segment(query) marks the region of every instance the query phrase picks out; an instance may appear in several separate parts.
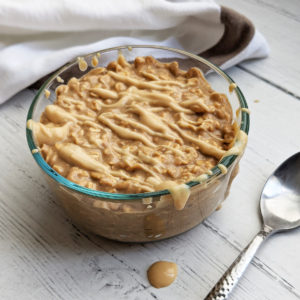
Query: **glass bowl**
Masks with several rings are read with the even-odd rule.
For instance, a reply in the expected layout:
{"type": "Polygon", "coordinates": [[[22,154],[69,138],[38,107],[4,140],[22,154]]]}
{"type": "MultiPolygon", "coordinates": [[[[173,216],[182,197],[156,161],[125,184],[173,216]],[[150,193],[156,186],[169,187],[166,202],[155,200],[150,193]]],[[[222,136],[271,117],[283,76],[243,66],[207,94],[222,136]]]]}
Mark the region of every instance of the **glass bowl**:
{"type": "MultiPolygon", "coordinates": [[[[61,201],[63,207],[74,223],[83,229],[110,239],[127,242],[142,242],[159,240],[177,235],[186,231],[197,225],[215,211],[228,194],[232,180],[236,176],[238,169],[238,164],[244,149],[239,153],[227,156],[221,159],[220,163],[226,167],[227,172],[216,166],[200,181],[193,181],[186,183],[190,188],[191,193],[184,209],[179,211],[174,208],[172,198],[168,190],[134,194],[124,194],[103,192],[86,188],[76,184],[63,177],[48,165],[38,151],[32,131],[27,128],[26,133],[29,147],[35,160],[48,180],[53,191],[61,201]]],[[[84,71],[79,70],[78,59],[74,60],[64,66],[52,75],[42,86],[33,100],[28,113],[27,121],[31,119],[39,121],[42,113],[47,105],[55,101],[55,90],[59,84],[57,76],[66,82],[72,77],[81,77],[93,68],[95,64],[95,57],[99,57],[98,67],[106,67],[109,62],[116,59],[120,50],[128,61],[133,61],[135,57],[151,55],[155,58],[163,62],[177,61],[181,69],[186,70],[192,67],[197,67],[203,71],[207,80],[215,91],[226,94],[231,105],[235,121],[242,132],[248,133],[249,127],[249,116],[247,110],[247,104],[240,90],[226,73],[208,61],[196,55],[180,50],[157,46],[129,45],[102,50],[83,56],[89,67],[84,71]],[[51,91],[51,96],[47,98],[45,94],[45,90],[51,91]],[[234,91],[229,92],[230,84],[234,91]]]]}

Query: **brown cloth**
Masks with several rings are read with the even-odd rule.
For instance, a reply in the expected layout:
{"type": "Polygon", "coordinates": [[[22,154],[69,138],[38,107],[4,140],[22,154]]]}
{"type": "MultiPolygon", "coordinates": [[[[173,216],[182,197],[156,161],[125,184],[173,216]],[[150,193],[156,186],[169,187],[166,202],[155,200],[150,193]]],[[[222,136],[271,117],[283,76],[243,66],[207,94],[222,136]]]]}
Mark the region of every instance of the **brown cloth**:
{"type": "Polygon", "coordinates": [[[249,19],[242,15],[232,9],[222,6],[221,9],[221,22],[224,24],[225,28],[223,36],[217,44],[211,48],[199,54],[199,55],[217,65],[220,66],[227,61],[239,53],[246,48],[254,36],[255,30],[253,23],[249,19]]]}

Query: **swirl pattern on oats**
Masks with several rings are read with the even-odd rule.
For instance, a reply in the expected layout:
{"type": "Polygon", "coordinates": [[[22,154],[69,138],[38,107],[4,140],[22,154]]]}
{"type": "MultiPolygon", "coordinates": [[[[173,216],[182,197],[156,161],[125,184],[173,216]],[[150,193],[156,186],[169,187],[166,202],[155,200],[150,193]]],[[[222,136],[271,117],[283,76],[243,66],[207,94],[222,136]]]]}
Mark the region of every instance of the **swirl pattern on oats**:
{"type": "Polygon", "coordinates": [[[60,85],[56,91],[56,102],[47,106],[39,122],[29,121],[42,155],[48,164],[60,174],[70,180],[85,187],[113,193],[135,193],[148,192],[185,183],[206,172],[216,165],[233,143],[237,130],[232,121],[232,110],[225,94],[215,92],[210,86],[199,69],[191,68],[187,71],[181,70],[177,62],[163,63],[151,57],[137,57],[132,64],[126,61],[124,57],[120,54],[117,60],[112,62],[105,68],[95,68],[79,79],[73,78],[65,85],[60,85]]]}

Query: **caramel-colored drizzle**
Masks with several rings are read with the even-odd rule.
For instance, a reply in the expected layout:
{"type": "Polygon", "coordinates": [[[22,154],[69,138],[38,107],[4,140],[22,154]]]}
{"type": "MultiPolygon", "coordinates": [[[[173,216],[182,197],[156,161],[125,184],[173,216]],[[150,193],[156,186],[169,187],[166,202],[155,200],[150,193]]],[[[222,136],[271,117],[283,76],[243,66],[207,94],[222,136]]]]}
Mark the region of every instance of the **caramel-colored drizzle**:
{"type": "Polygon", "coordinates": [[[78,57],[77,60],[79,69],[81,70],[79,71],[86,71],[88,67],[88,65],[84,58],[82,57],[78,57]]]}
{"type": "Polygon", "coordinates": [[[237,85],[235,83],[231,83],[229,86],[229,92],[232,93],[233,91],[233,90],[237,88],[237,85]]]}
{"type": "MultiPolygon", "coordinates": [[[[214,157],[219,160],[229,154],[216,143],[211,143],[206,139],[192,135],[184,130],[188,127],[196,131],[203,121],[192,121],[189,116],[199,111],[210,113],[214,111],[214,107],[208,106],[204,101],[206,96],[179,102],[171,93],[175,89],[185,91],[192,84],[190,80],[182,81],[164,80],[144,71],[142,75],[151,79],[149,82],[130,75],[131,66],[122,55],[118,59],[118,64],[128,70],[124,72],[106,71],[107,75],[117,82],[130,86],[125,92],[119,92],[100,86],[91,87],[88,91],[91,97],[97,96],[114,102],[110,104],[99,100],[94,100],[100,111],[98,115],[93,111],[87,109],[88,114],[80,114],[73,111],[69,111],[57,105],[50,105],[46,107],[44,115],[51,122],[49,126],[30,120],[27,126],[34,131],[35,137],[39,145],[43,144],[54,145],[59,156],[64,160],[72,165],[78,166],[86,170],[132,180],[145,191],[151,191],[155,190],[168,188],[173,197],[175,208],[179,210],[183,209],[190,194],[188,185],[175,183],[170,184],[163,181],[159,175],[163,167],[157,159],[140,151],[135,154],[131,154],[123,148],[118,148],[117,144],[108,149],[122,160],[125,164],[129,165],[133,162],[141,169],[150,175],[146,180],[131,177],[123,170],[112,170],[108,163],[94,158],[86,151],[87,144],[83,146],[65,142],[72,126],[84,124],[90,126],[91,131],[101,131],[108,127],[119,139],[131,140],[140,142],[151,150],[164,147],[184,158],[185,154],[182,150],[165,145],[156,145],[155,141],[156,137],[182,144],[188,144],[196,145],[203,154],[214,157]],[[153,111],[162,109],[178,113],[179,117],[177,124],[167,122],[163,117],[153,111]],[[120,109],[126,105],[126,113],[114,112],[114,110],[120,109]],[[138,116],[139,122],[129,116],[133,113],[138,116]],[[167,95],[165,91],[170,91],[167,95]]],[[[85,105],[79,100],[69,98],[65,96],[64,101],[74,105],[85,105]]],[[[104,149],[103,141],[97,138],[89,140],[98,148],[104,149]]],[[[88,67],[83,58],[78,58],[79,67],[82,71],[88,67]]],[[[238,145],[236,145],[231,152],[238,151],[238,145]]],[[[202,174],[198,179],[202,181],[204,178],[202,174]]]]}

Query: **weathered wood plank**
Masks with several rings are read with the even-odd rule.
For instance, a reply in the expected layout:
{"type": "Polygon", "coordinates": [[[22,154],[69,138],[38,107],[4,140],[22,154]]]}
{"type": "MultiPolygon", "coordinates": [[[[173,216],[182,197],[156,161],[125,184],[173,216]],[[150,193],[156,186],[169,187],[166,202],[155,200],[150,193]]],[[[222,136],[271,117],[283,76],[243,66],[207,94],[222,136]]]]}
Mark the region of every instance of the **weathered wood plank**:
{"type": "MultiPolygon", "coordinates": [[[[22,295],[22,299],[94,299],[104,298],[111,299],[202,299],[220,276],[259,229],[260,221],[257,213],[259,194],[266,178],[279,162],[299,149],[299,122],[298,114],[300,103],[284,93],[237,68],[233,68],[230,73],[245,93],[251,108],[251,128],[248,148],[242,161],[240,173],[233,185],[231,194],[220,211],[211,216],[204,224],[181,236],[157,243],[141,244],[122,244],[87,235],[74,228],[67,219],[58,203],[53,197],[32,158],[25,141],[25,117],[32,95],[29,91],[22,92],[9,102],[0,107],[0,128],[1,132],[0,157],[0,166],[2,173],[0,184],[0,211],[1,285],[0,296],[4,299],[13,299],[22,295]],[[156,290],[148,285],[145,272],[148,266],[154,261],[160,259],[172,260],[178,263],[180,271],[177,281],[169,288],[156,290]],[[259,103],[252,102],[256,98],[260,99],[259,103]]],[[[298,281],[300,265],[298,255],[300,247],[295,241],[299,230],[285,235],[275,236],[263,247],[233,295],[232,299],[300,299],[300,286],[298,281]]]]}
{"type": "Polygon", "coordinates": [[[269,58],[255,61],[244,62],[240,65],[245,69],[264,78],[276,86],[280,86],[296,96],[300,97],[300,83],[299,79],[300,61],[298,58],[300,47],[300,8],[299,1],[295,0],[282,1],[262,0],[217,0],[218,3],[233,8],[246,16],[250,19],[266,38],[270,46],[271,52],[269,58]]]}
{"type": "MultiPolygon", "coordinates": [[[[228,234],[228,239],[239,248],[241,244],[245,246],[250,239],[259,231],[260,221],[259,215],[255,213],[258,210],[260,193],[265,181],[273,170],[285,159],[289,156],[299,151],[300,147],[300,121],[299,117],[300,111],[300,102],[295,100],[290,96],[282,92],[277,90],[261,81],[250,77],[246,73],[234,68],[229,73],[231,77],[235,79],[245,95],[249,105],[251,113],[251,122],[248,146],[244,157],[241,162],[240,173],[233,184],[231,192],[221,211],[213,215],[209,220],[219,229],[228,234]],[[248,232],[248,236],[243,234],[246,229],[248,232]],[[258,104],[253,101],[259,99],[258,104]]],[[[272,237],[261,250],[259,257],[267,260],[267,265],[280,275],[283,268],[287,274],[285,278],[294,286],[298,294],[300,293],[300,286],[297,276],[299,276],[297,272],[291,275],[290,270],[300,266],[300,259],[293,260],[289,259],[284,263],[281,262],[284,257],[297,257],[296,253],[300,250],[300,246],[296,245],[295,240],[298,230],[284,235],[280,235],[272,237]],[[286,240],[290,237],[290,244],[284,241],[284,248],[282,245],[282,239],[286,240]],[[273,249],[282,249],[282,251],[273,251],[273,249]],[[268,262],[272,260],[272,265],[268,262]],[[277,261],[279,266],[275,266],[277,261]],[[272,252],[272,256],[268,255],[272,252]]]]}

